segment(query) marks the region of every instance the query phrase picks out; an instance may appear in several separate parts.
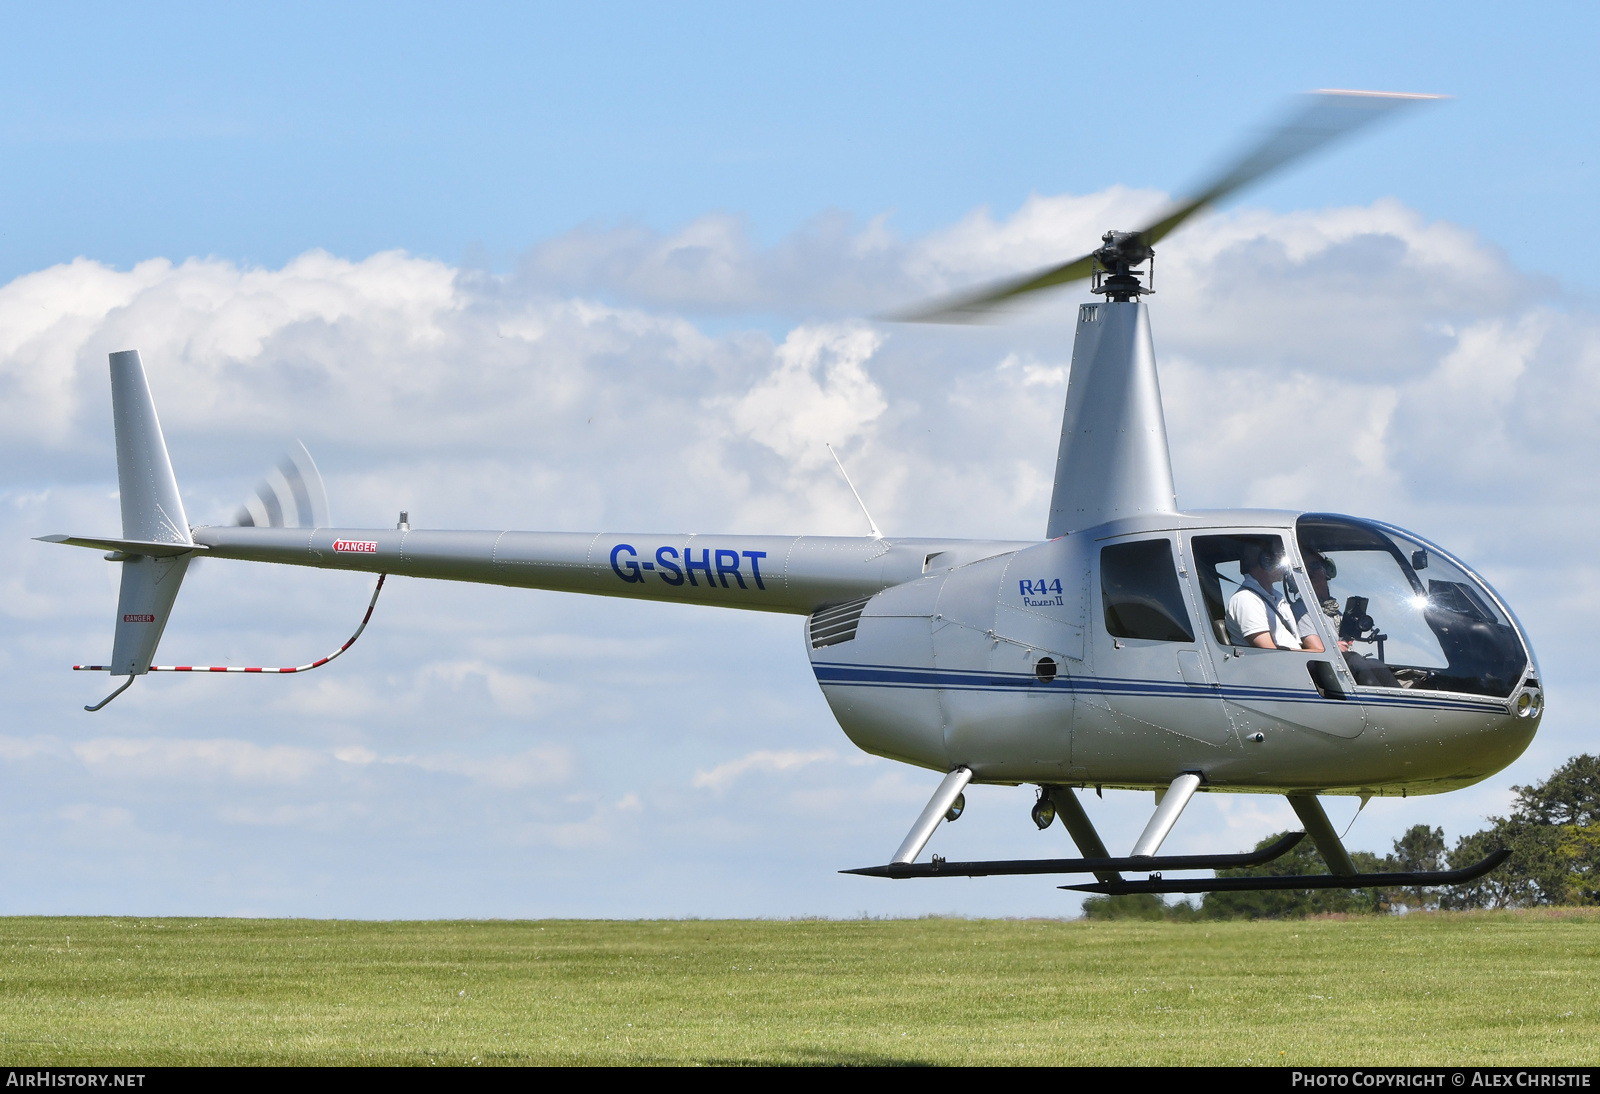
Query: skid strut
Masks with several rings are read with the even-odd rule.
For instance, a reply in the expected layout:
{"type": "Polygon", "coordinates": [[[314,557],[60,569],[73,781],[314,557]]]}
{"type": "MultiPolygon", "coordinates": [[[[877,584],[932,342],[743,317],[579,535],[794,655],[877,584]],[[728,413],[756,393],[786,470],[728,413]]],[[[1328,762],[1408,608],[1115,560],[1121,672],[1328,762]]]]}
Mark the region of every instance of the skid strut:
{"type": "MultiPolygon", "coordinates": [[[[1087,858],[1110,859],[1110,854],[1096,831],[1075,792],[1071,786],[1058,785],[1047,788],[1058,814],[1080,853],[1087,858]]],[[[1096,879],[1105,882],[1122,881],[1121,874],[1114,870],[1100,870],[1095,872],[1096,879]]]]}
{"type": "Polygon", "coordinates": [[[947,774],[891,860],[895,864],[910,864],[922,850],[945,815],[973,777],[972,770],[961,765],[947,774]]]}
{"type": "Polygon", "coordinates": [[[1169,834],[1183,811],[1201,784],[1201,776],[1193,773],[1184,773],[1175,778],[1168,789],[1158,795],[1157,809],[1132,850],[1131,857],[1140,858],[1153,856],[1169,834]]]}

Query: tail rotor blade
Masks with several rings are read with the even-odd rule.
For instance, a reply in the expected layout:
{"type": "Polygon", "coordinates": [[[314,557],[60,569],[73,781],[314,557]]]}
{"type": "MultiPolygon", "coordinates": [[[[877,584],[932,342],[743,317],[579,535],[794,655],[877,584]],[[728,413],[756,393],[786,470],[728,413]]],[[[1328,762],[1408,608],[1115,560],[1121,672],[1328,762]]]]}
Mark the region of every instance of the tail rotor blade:
{"type": "Polygon", "coordinates": [[[236,512],[233,523],[237,526],[276,527],[328,527],[331,522],[325,487],[317,466],[303,443],[297,440],[276,466],[257,484],[254,494],[236,512]]]}
{"type": "Polygon", "coordinates": [[[279,470],[283,475],[294,497],[298,514],[298,527],[327,527],[330,523],[329,510],[326,493],[321,475],[309,452],[301,441],[296,440],[279,465],[279,470]]]}

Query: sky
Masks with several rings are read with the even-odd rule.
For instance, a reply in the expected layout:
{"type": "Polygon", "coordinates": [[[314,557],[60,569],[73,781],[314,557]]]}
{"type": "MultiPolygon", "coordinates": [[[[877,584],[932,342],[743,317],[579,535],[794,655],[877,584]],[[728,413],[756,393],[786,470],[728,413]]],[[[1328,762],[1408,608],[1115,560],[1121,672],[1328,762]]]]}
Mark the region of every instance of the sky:
{"type": "MultiPolygon", "coordinates": [[[[1034,538],[1044,530],[1078,289],[1000,325],[966,330],[873,321],[895,305],[1074,256],[1164,205],[1311,87],[1365,87],[1453,96],[1260,185],[1165,241],[1151,310],[1181,505],[1330,509],[1392,520],[1464,555],[1506,596],[1531,634],[1549,690],[1549,715],[1525,757],[1478,787],[1441,797],[1328,805],[1353,848],[1383,851],[1410,824],[1440,824],[1451,841],[1507,809],[1512,791],[1594,744],[1588,625],[1596,610],[1597,311],[1595,14],[1587,7],[1348,6],[1129,7],[923,5],[748,7],[275,7],[269,14],[170,5],[9,10],[0,55],[0,651],[8,701],[0,726],[0,913],[352,916],[1076,915],[1077,903],[1045,878],[893,883],[835,873],[888,858],[938,779],[856,751],[833,721],[806,663],[799,619],[420,581],[391,581],[365,637],[340,661],[305,678],[148,678],[95,715],[106,680],[67,670],[109,653],[117,567],[31,536],[118,530],[105,354],[141,349],[191,521],[221,524],[296,437],[317,457],[338,524],[434,527],[863,534],[865,524],[822,445],[833,442],[886,534],[1034,538]]],[[[163,661],[302,663],[342,643],[371,595],[366,578],[209,560],[191,570],[161,648],[163,661]]],[[[1070,854],[1063,830],[1034,831],[1029,789],[980,787],[931,849],[959,859],[1070,854]]],[[[1236,852],[1295,821],[1281,798],[1202,794],[1163,850],[1236,852]]],[[[1152,807],[1148,794],[1110,792],[1086,804],[1112,848],[1130,846],[1152,807]]]]}

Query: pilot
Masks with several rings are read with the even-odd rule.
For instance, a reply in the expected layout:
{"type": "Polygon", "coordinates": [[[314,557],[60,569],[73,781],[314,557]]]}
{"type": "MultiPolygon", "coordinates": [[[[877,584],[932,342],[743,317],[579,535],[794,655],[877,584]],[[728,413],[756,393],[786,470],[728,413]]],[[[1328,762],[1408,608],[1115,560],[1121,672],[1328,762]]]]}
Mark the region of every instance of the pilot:
{"type": "MultiPolygon", "coordinates": [[[[1358,684],[1373,686],[1398,688],[1402,685],[1388,666],[1374,658],[1353,652],[1353,642],[1340,636],[1343,615],[1337,599],[1331,594],[1329,582],[1338,575],[1335,564],[1317,550],[1305,550],[1306,573],[1324,614],[1328,617],[1331,630],[1336,637],[1338,647],[1358,684]]],[[[1302,628],[1311,623],[1309,613],[1301,623],[1302,628]]]]}
{"type": "MultiPolygon", "coordinates": [[[[1305,553],[1306,572],[1323,612],[1329,619],[1331,629],[1335,636],[1339,636],[1342,614],[1337,598],[1332,596],[1328,582],[1338,574],[1335,564],[1319,552],[1312,550],[1305,553]]],[[[1348,639],[1338,638],[1337,643],[1341,652],[1349,653],[1352,644],[1348,639]]],[[[1310,622],[1309,615],[1301,624],[1303,629],[1310,622]]]]}
{"type": "Polygon", "coordinates": [[[1285,597],[1273,586],[1287,574],[1287,563],[1281,555],[1253,544],[1246,544],[1239,566],[1245,579],[1229,601],[1226,614],[1229,639],[1234,645],[1249,645],[1266,649],[1303,650],[1321,651],[1324,647],[1313,626],[1305,636],[1285,597]]]}

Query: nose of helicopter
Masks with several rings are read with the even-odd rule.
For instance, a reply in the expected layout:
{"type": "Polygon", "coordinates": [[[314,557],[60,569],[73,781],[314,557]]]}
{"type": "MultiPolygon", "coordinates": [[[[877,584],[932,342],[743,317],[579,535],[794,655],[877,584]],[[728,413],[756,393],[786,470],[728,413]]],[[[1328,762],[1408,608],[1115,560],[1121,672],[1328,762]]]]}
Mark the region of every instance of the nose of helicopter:
{"type": "Polygon", "coordinates": [[[1520,713],[1516,696],[1506,706],[1495,712],[1471,711],[1434,712],[1431,727],[1413,726],[1410,732],[1392,721],[1379,730],[1393,757],[1399,760],[1406,773],[1402,781],[1412,793],[1440,792],[1475,784],[1499,772],[1517,760],[1532,742],[1542,718],[1542,701],[1537,707],[1532,700],[1520,713]]]}

